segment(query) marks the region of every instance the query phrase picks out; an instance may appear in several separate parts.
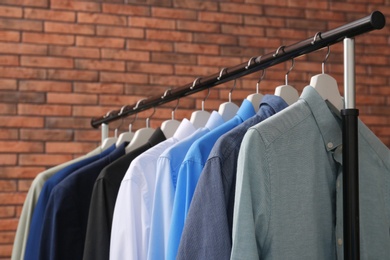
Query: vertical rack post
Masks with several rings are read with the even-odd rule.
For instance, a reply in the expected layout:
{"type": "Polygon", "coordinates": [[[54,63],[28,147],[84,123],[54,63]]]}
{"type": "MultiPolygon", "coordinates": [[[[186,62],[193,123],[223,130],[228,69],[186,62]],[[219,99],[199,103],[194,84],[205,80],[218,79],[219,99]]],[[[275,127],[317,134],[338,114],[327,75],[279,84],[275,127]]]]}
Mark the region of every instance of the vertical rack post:
{"type": "Polygon", "coordinates": [[[343,142],[343,212],[344,260],[360,260],[360,254],[359,213],[359,184],[358,161],[358,117],[359,111],[355,107],[355,62],[354,39],[348,38],[344,38],[344,89],[345,107],[341,112],[342,116],[343,126],[342,138],[343,142]]]}

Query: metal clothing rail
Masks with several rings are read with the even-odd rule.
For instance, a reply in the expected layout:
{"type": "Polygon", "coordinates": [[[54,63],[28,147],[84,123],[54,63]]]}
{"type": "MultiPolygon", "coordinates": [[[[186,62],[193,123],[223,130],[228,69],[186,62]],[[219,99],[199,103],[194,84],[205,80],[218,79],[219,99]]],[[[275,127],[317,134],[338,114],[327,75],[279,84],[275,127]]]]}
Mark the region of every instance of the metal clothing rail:
{"type": "Polygon", "coordinates": [[[218,73],[202,78],[198,78],[192,83],[179,88],[174,89],[163,95],[155,96],[133,105],[123,107],[119,110],[110,112],[108,115],[91,119],[91,125],[95,128],[102,124],[105,124],[136,113],[215,86],[223,83],[275,65],[333,44],[344,41],[344,88],[345,108],[341,112],[343,121],[342,125],[343,131],[343,195],[344,259],[349,260],[356,260],[360,259],[359,238],[359,194],[358,171],[358,146],[357,123],[358,111],[355,107],[355,81],[354,42],[353,37],[377,29],[382,29],[385,25],[385,17],[380,11],[374,11],[368,16],[326,32],[317,33],[315,36],[300,42],[287,46],[280,46],[276,52],[252,58],[248,62],[223,70],[226,74],[218,73]]]}

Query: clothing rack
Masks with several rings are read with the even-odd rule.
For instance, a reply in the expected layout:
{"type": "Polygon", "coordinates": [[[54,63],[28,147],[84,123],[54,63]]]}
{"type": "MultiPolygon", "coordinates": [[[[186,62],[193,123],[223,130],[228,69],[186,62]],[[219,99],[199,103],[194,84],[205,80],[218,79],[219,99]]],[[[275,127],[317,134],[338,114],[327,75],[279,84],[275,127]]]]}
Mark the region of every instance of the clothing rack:
{"type": "Polygon", "coordinates": [[[104,116],[97,118],[92,118],[91,123],[92,127],[97,128],[102,124],[107,124],[111,122],[147,109],[152,108],[212,87],[272,66],[302,55],[315,51],[342,41],[344,42],[344,108],[341,112],[342,117],[343,139],[343,191],[344,239],[343,243],[344,247],[344,259],[360,259],[359,242],[359,194],[358,171],[358,147],[357,120],[359,112],[355,107],[355,79],[354,42],[353,37],[377,29],[382,29],[385,25],[385,17],[380,11],[374,11],[370,15],[326,32],[317,33],[315,36],[294,44],[287,46],[280,46],[276,52],[270,53],[257,57],[253,57],[246,63],[224,69],[224,74],[218,73],[202,78],[197,78],[194,82],[179,88],[172,89],[169,93],[165,93],[157,96],[151,97],[136,104],[122,107],[120,110],[111,112],[104,116]]]}

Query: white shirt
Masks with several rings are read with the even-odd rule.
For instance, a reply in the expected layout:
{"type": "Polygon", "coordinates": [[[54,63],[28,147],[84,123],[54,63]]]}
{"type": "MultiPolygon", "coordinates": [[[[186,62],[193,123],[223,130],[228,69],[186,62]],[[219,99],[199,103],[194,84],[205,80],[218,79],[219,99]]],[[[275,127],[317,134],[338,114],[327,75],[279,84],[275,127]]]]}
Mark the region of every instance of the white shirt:
{"type": "Polygon", "coordinates": [[[150,229],[151,217],[155,188],[157,161],[158,157],[168,148],[191,134],[196,130],[190,121],[184,118],[174,135],[174,136],[159,144],[151,148],[133,160],[121,184],[118,194],[115,206],[111,233],[110,250],[110,259],[116,260],[119,259],[146,259],[148,250],[150,229]]]}
{"type": "Polygon", "coordinates": [[[177,178],[179,168],[189,148],[197,139],[225,122],[222,118],[216,111],[213,111],[205,127],[197,129],[194,133],[167,149],[158,157],[157,164],[155,190],[152,214],[150,237],[148,255],[148,260],[161,260],[165,255],[171,222],[171,217],[177,178]]]}

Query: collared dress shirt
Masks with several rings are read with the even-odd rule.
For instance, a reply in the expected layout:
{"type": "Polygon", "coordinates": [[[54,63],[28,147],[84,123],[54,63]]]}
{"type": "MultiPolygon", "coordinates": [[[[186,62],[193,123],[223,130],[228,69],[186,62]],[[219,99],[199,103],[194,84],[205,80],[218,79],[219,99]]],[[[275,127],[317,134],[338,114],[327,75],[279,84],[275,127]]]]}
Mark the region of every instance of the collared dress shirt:
{"type": "Polygon", "coordinates": [[[46,170],[38,174],[34,179],[30,187],[23,205],[16,232],[13,246],[11,260],[17,260],[24,259],[25,251],[28,235],[30,229],[30,225],[33,213],[41,191],[46,181],[55,174],[59,171],[72,164],[80,161],[88,157],[93,156],[98,154],[102,151],[101,147],[97,147],[97,148],[85,155],[46,170]]]}
{"type": "Polygon", "coordinates": [[[188,151],[179,171],[173,208],[168,244],[167,255],[167,259],[176,259],[176,257],[184,224],[190,205],[194,191],[201,173],[213,146],[219,137],[232,129],[251,117],[255,115],[255,111],[251,102],[245,99],[242,104],[237,113],[232,119],[211,131],[193,143],[188,151]]]}
{"type": "Polygon", "coordinates": [[[213,110],[205,127],[197,129],[193,134],[182,140],[166,150],[164,152],[157,160],[156,183],[154,198],[150,236],[148,255],[148,260],[159,260],[163,259],[166,253],[172,210],[178,171],[180,166],[183,161],[186,154],[191,145],[198,139],[213,129],[224,123],[223,119],[219,113],[213,110]]]}
{"type": "Polygon", "coordinates": [[[37,202],[34,212],[32,216],[30,228],[26,246],[25,256],[24,259],[29,260],[39,259],[39,252],[40,244],[42,240],[42,228],[44,224],[44,217],[46,209],[49,199],[51,193],[55,186],[63,180],[74,172],[83,167],[109,154],[115,149],[115,144],[105,150],[101,153],[84,159],[70,165],[59,171],[46,181],[42,189],[37,202]]]}
{"type": "Polygon", "coordinates": [[[82,259],[88,216],[90,201],[94,184],[96,179],[103,168],[125,154],[125,148],[126,142],[118,147],[108,155],[76,171],[54,187],[50,195],[44,218],[44,224],[42,230],[42,235],[39,256],[39,260],[52,259],[50,260],[73,259],[82,259]]]}
{"type": "Polygon", "coordinates": [[[225,134],[220,137],[215,144],[211,152],[199,179],[191,204],[185,224],[178,252],[177,259],[230,259],[231,249],[231,241],[236,177],[237,163],[240,146],[243,138],[248,129],[287,107],[288,105],[281,97],[272,95],[264,95],[257,114],[225,134]]]}
{"type": "Polygon", "coordinates": [[[149,139],[147,143],[123,156],[107,166],[101,171],[94,185],[92,194],[91,203],[89,210],[87,232],[85,242],[83,260],[109,260],[109,251],[111,232],[111,228],[115,204],[115,203],[121,183],[131,162],[139,155],[161,142],[166,140],[165,134],[158,127],[149,139]]]}
{"type": "Polygon", "coordinates": [[[133,160],[121,184],[115,206],[111,233],[110,250],[110,259],[146,259],[148,249],[150,230],[151,215],[155,186],[157,158],[169,147],[191,134],[196,130],[190,121],[183,119],[175,133],[174,136],[148,150],[133,160]]]}
{"type": "MultiPolygon", "coordinates": [[[[342,176],[342,135],[340,118],[327,104],[313,87],[308,86],[304,90],[299,100],[281,112],[249,129],[243,140],[239,154],[238,162],[233,224],[233,241],[231,259],[327,259],[343,259],[342,192],[341,180],[342,176]]],[[[360,120],[359,123],[359,164],[360,198],[360,245],[361,259],[390,259],[390,238],[389,233],[390,221],[389,216],[390,206],[390,152],[360,120]]]]}

